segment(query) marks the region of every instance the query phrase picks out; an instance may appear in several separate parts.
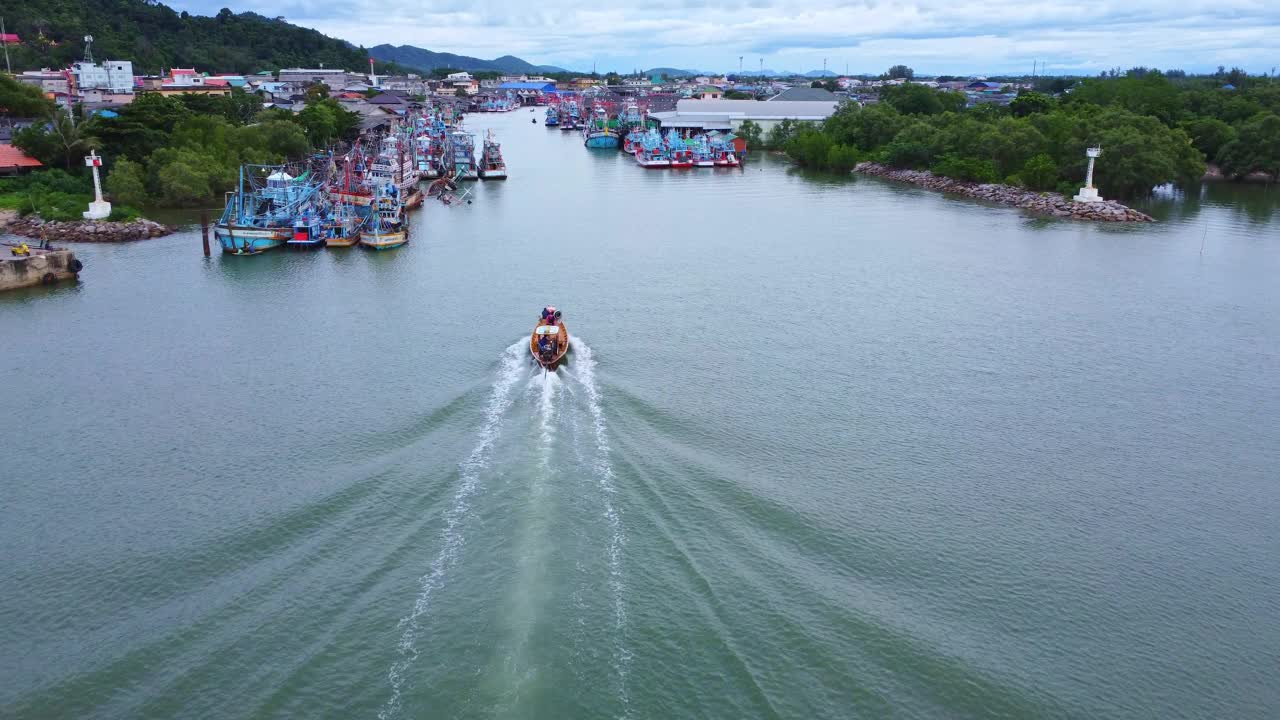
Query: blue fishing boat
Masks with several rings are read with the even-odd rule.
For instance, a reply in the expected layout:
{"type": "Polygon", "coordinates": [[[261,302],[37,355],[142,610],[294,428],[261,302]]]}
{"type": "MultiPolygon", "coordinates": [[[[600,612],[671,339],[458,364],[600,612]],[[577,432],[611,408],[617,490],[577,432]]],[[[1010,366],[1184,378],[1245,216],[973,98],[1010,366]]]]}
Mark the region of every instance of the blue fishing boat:
{"type": "Polygon", "coordinates": [[[603,106],[597,105],[594,109],[592,116],[584,126],[584,145],[589,148],[605,148],[618,149],[620,141],[616,126],[616,121],[611,121],[606,110],[603,106]]]}
{"type": "Polygon", "coordinates": [[[367,221],[361,233],[359,242],[361,246],[376,250],[384,250],[396,248],[405,244],[408,239],[408,231],[406,226],[403,202],[399,187],[393,182],[381,182],[374,187],[374,212],[367,221]]]}
{"type": "Polygon", "coordinates": [[[215,238],[226,254],[252,255],[283,245],[292,238],[295,220],[312,214],[319,215],[318,204],[321,188],[325,183],[307,170],[295,176],[290,174],[285,166],[242,165],[237,189],[228,193],[224,211],[214,229],[215,238]]]}
{"type": "Polygon", "coordinates": [[[691,153],[694,167],[716,167],[715,156],[705,135],[697,135],[688,142],[688,147],[691,153]]]}
{"type": "Polygon", "coordinates": [[[559,112],[556,106],[547,106],[545,116],[544,125],[548,127],[554,127],[559,125],[559,112]]]}
{"type": "Polygon", "coordinates": [[[634,156],[637,163],[643,167],[656,169],[669,168],[671,164],[671,159],[666,145],[661,135],[655,130],[651,129],[641,135],[636,143],[634,156]]]}
{"type": "Polygon", "coordinates": [[[467,180],[478,180],[478,175],[474,152],[474,135],[461,130],[455,130],[450,134],[449,157],[448,164],[452,171],[454,179],[467,180]]]}

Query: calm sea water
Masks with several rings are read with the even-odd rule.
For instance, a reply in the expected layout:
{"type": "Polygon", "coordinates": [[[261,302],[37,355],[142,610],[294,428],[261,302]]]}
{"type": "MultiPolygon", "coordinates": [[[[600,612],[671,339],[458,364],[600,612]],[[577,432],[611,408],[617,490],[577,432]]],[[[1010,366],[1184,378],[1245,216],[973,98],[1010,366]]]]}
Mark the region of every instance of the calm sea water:
{"type": "Polygon", "coordinates": [[[4,367],[0,539],[0,717],[23,718],[1275,718],[1280,711],[1280,201],[1275,190],[1218,186],[1152,201],[1159,225],[1110,227],[1049,220],[874,180],[807,177],[768,157],[739,171],[646,172],[618,154],[585,151],[576,136],[529,123],[542,113],[519,112],[472,121],[501,133],[512,179],[475,186],[471,205],[425,207],[410,245],[383,255],[351,250],[203,259],[196,231],[140,244],[78,247],[87,265],[80,285],[0,296],[4,367]],[[520,344],[546,303],[561,307],[577,344],[569,366],[544,378],[520,344]]]}

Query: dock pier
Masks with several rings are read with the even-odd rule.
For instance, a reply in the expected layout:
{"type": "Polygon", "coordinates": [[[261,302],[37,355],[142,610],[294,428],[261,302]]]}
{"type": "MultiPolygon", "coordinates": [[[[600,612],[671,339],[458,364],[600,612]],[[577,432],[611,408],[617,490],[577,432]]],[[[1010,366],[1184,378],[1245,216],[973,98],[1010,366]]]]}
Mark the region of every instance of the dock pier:
{"type": "Polygon", "coordinates": [[[29,249],[29,254],[14,255],[10,246],[0,246],[3,254],[0,258],[0,291],[43,285],[51,285],[70,280],[76,280],[83,264],[72,251],[64,249],[44,249],[33,247],[29,249]]]}

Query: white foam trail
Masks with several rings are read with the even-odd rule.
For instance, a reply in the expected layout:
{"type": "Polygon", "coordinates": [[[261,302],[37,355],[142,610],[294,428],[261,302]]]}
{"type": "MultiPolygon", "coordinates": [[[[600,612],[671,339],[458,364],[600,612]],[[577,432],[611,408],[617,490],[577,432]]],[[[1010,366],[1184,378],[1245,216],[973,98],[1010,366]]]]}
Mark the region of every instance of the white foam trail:
{"type": "Polygon", "coordinates": [[[604,515],[611,534],[608,548],[609,580],[614,608],[615,630],[618,636],[614,662],[619,676],[620,694],[624,717],[629,714],[628,678],[631,654],[625,641],[626,622],[625,587],[621,563],[622,549],[626,541],[619,514],[614,507],[615,475],[609,460],[610,449],[600,396],[594,377],[595,363],[591,349],[580,337],[574,337],[574,376],[583,387],[588,407],[593,421],[597,455],[593,468],[601,491],[604,515]]]}
{"type": "Polygon", "coordinates": [[[397,646],[401,657],[387,671],[392,694],[377,715],[380,720],[387,720],[397,715],[401,707],[401,695],[406,673],[418,656],[416,641],[420,626],[418,620],[428,610],[433,593],[443,582],[448,569],[453,565],[464,543],[464,536],[459,528],[469,508],[469,501],[479,487],[479,475],[489,464],[492,447],[500,435],[504,416],[512,401],[511,390],[528,370],[524,353],[528,351],[527,340],[521,340],[508,347],[502,355],[497,378],[492,386],[478,433],[478,440],[468,457],[460,463],[461,482],[454,496],[454,503],[445,514],[441,549],[419,582],[419,592],[412,609],[398,624],[404,630],[397,646]]]}
{"type": "Polygon", "coordinates": [[[555,439],[555,426],[554,422],[556,414],[555,396],[561,389],[563,385],[557,372],[543,372],[541,378],[539,405],[539,412],[542,447],[542,466],[547,467],[550,463],[550,452],[555,439]]]}

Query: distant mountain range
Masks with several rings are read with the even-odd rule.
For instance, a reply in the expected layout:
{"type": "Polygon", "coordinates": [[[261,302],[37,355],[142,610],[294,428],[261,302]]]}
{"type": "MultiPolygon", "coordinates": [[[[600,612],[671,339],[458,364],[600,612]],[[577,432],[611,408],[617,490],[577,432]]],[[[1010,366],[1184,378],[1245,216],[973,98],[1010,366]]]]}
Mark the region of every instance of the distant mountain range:
{"type": "Polygon", "coordinates": [[[376,59],[426,71],[442,68],[450,68],[465,71],[493,71],[511,74],[533,74],[551,72],[568,72],[562,68],[546,65],[535,65],[519,58],[509,55],[490,60],[449,53],[436,52],[413,46],[394,46],[387,43],[369,48],[369,54],[376,59]]]}

